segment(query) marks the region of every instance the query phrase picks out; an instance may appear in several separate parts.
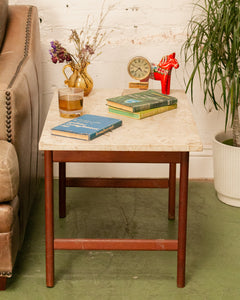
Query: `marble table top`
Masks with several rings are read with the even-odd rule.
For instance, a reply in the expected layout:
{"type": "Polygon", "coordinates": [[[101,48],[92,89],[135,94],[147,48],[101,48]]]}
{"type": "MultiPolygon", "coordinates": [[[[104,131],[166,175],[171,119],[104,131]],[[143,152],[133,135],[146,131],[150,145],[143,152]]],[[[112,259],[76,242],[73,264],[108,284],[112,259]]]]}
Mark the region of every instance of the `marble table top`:
{"type": "Polygon", "coordinates": [[[154,116],[139,120],[132,119],[124,116],[109,113],[105,99],[121,95],[123,91],[122,89],[93,89],[89,96],[84,98],[84,113],[100,115],[122,119],[122,126],[95,139],[88,141],[51,135],[51,128],[70,120],[59,116],[57,90],[54,94],[45,123],[40,140],[39,145],[39,150],[67,150],[112,151],[202,151],[202,144],[190,108],[187,98],[183,90],[172,90],[170,95],[175,96],[178,100],[178,105],[177,109],[162,113],[154,116]]]}

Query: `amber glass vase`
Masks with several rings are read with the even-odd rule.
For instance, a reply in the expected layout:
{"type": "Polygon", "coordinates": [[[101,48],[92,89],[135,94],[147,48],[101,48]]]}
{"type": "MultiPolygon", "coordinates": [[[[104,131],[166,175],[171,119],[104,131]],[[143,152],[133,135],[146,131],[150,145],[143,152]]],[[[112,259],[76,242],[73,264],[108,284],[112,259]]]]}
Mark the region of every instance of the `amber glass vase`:
{"type": "Polygon", "coordinates": [[[84,96],[88,96],[91,91],[93,87],[93,81],[89,74],[87,72],[87,67],[89,64],[89,63],[84,67],[86,68],[81,68],[78,66],[74,67],[70,64],[64,66],[63,69],[63,73],[66,78],[65,83],[68,87],[73,87],[80,88],[84,90],[84,96]],[[68,77],[65,71],[66,68],[70,68],[72,72],[72,74],[68,77]]]}

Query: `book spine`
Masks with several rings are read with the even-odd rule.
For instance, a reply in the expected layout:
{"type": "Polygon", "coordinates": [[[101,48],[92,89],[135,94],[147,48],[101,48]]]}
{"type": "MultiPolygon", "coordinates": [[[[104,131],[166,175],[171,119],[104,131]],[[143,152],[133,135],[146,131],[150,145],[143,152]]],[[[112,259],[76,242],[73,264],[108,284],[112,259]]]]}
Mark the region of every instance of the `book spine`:
{"type": "Polygon", "coordinates": [[[116,108],[116,109],[112,107],[109,107],[108,109],[110,113],[112,113],[125,116],[128,117],[136,119],[140,119],[139,113],[135,113],[128,111],[121,110],[116,108]]]}
{"type": "Polygon", "coordinates": [[[177,108],[177,104],[172,104],[174,105],[160,107],[153,109],[137,112],[131,112],[113,108],[114,107],[109,107],[109,111],[110,113],[114,113],[120,115],[121,115],[135,119],[142,119],[159,114],[177,108]]]}
{"type": "Polygon", "coordinates": [[[122,125],[122,121],[120,119],[118,122],[105,128],[98,132],[93,133],[89,135],[88,136],[88,140],[91,140],[97,137],[102,135],[107,132],[119,127],[122,125]]]}
{"type": "Polygon", "coordinates": [[[175,109],[177,108],[177,104],[172,105],[160,107],[152,110],[143,111],[139,112],[140,119],[146,118],[151,116],[165,112],[170,110],[175,109]]]}

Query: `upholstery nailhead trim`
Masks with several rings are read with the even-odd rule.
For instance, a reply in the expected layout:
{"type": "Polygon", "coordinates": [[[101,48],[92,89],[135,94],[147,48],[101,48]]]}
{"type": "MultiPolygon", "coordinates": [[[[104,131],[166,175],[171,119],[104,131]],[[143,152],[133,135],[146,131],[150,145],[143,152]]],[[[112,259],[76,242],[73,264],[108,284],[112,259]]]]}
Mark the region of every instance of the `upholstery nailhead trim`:
{"type": "MultiPolygon", "coordinates": [[[[12,86],[21,68],[21,67],[25,60],[28,55],[29,51],[30,36],[31,32],[32,14],[33,6],[30,6],[28,11],[26,24],[25,31],[25,39],[24,52],[24,56],[17,67],[17,68],[14,75],[11,80],[8,86],[9,90],[12,86]]],[[[5,100],[6,108],[6,130],[7,140],[8,142],[12,142],[12,132],[11,123],[12,125],[11,118],[12,111],[11,104],[11,95],[10,91],[6,91],[5,95],[6,102],[5,100]]],[[[0,275],[1,277],[1,273],[0,271],[0,275]]]]}
{"type": "Polygon", "coordinates": [[[11,112],[12,114],[11,107],[11,95],[9,91],[6,91],[5,94],[6,102],[5,100],[6,108],[6,122],[5,120],[6,125],[6,129],[7,141],[10,142],[12,141],[12,137],[11,120],[11,112]]]}
{"type": "Polygon", "coordinates": [[[12,272],[6,272],[2,271],[4,272],[0,272],[0,277],[8,277],[8,278],[12,277],[12,272]]]}

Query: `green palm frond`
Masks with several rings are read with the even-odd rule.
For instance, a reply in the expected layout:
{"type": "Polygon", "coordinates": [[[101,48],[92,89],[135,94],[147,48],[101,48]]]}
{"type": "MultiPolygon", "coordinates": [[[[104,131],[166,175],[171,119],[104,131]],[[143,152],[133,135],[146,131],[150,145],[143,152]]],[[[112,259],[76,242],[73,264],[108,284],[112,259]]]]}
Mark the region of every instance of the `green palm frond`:
{"type": "Polygon", "coordinates": [[[230,116],[232,123],[235,111],[239,104],[240,84],[240,8],[240,0],[205,0],[203,5],[199,1],[195,5],[195,14],[188,23],[188,33],[187,38],[182,47],[182,52],[184,56],[185,63],[193,62],[193,68],[186,84],[186,91],[190,89],[193,100],[193,85],[196,75],[200,80],[200,82],[203,87],[204,95],[204,105],[210,98],[216,110],[221,109],[225,110],[226,121],[225,124],[226,127],[230,116]],[[221,95],[216,94],[219,87],[221,87],[221,95]]]}

